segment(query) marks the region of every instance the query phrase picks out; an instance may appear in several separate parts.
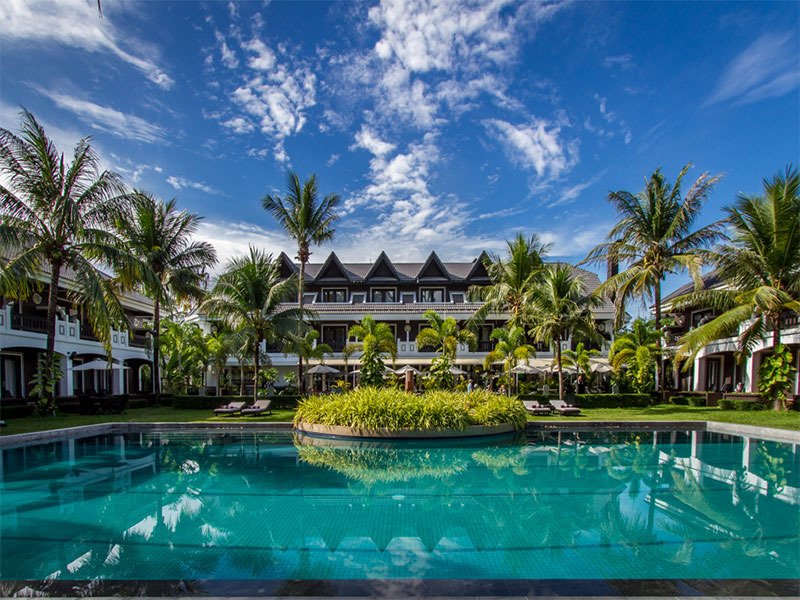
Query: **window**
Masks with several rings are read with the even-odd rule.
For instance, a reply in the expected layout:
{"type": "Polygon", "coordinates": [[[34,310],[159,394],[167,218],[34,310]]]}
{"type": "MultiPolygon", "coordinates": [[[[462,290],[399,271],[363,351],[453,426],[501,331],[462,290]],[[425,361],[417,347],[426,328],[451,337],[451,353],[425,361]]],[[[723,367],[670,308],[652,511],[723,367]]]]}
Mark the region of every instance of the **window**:
{"type": "Polygon", "coordinates": [[[382,302],[387,303],[396,301],[396,290],[393,288],[375,288],[371,290],[371,302],[376,302],[380,303],[382,302]]]}
{"type": "Polygon", "coordinates": [[[420,288],[420,294],[421,302],[426,303],[440,303],[444,302],[444,297],[445,293],[444,288],[420,288]]]}
{"type": "Polygon", "coordinates": [[[347,288],[333,288],[331,289],[323,289],[322,294],[322,302],[327,303],[347,302],[347,288]]]}

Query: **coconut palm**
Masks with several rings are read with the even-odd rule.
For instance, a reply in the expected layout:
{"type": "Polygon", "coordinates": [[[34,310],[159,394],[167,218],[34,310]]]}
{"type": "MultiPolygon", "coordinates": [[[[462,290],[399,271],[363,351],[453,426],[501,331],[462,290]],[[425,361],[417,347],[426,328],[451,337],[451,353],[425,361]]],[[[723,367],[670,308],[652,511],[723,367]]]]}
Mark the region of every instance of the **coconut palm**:
{"type": "Polygon", "coordinates": [[[206,350],[208,359],[216,374],[217,378],[216,395],[221,397],[223,385],[223,373],[229,357],[234,354],[235,350],[234,348],[235,338],[234,334],[225,328],[213,332],[205,337],[206,350]]]}
{"type": "Polygon", "coordinates": [[[487,354],[484,363],[484,368],[489,369],[493,363],[503,361],[504,370],[508,373],[523,360],[527,364],[529,359],[535,356],[536,352],[534,346],[527,343],[527,338],[524,328],[516,325],[494,329],[489,337],[496,342],[493,350],[487,354]]]}
{"type": "Polygon", "coordinates": [[[781,337],[781,314],[800,311],[800,175],[791,165],[785,172],[763,182],[764,196],[740,195],[734,204],[724,209],[727,215],[725,222],[729,227],[731,243],[717,248],[713,254],[719,276],[723,283],[720,289],[697,291],[675,300],[676,306],[702,305],[713,308],[722,314],[691,331],[683,339],[677,354],[693,358],[699,351],[713,340],[738,334],[738,347],[741,354],[748,354],[763,337],[771,333],[773,346],[778,347],[781,337]]]}
{"type": "Polygon", "coordinates": [[[37,285],[36,278],[46,273],[49,286],[47,305],[45,355],[43,368],[48,369],[54,364],[55,325],[59,286],[63,273],[71,270],[71,298],[84,307],[89,326],[95,335],[109,349],[112,324],[128,326],[123,309],[116,294],[112,279],[101,271],[100,265],[128,269],[146,280],[148,275],[145,270],[125,248],[113,230],[114,219],[125,210],[130,200],[117,173],[100,170],[99,159],[86,137],[77,143],[70,161],[65,159],[32,114],[22,110],[20,136],[0,127],[0,174],[4,179],[0,191],[0,292],[10,297],[27,298],[37,285]]]}
{"type": "Polygon", "coordinates": [[[519,233],[513,240],[507,242],[508,256],[490,255],[485,264],[491,283],[487,286],[477,286],[470,288],[469,293],[471,299],[484,302],[483,306],[470,319],[471,324],[476,325],[484,321],[489,314],[508,312],[511,316],[509,323],[513,325],[521,325],[527,296],[531,288],[536,282],[544,267],[543,258],[547,253],[550,246],[541,242],[536,234],[526,237],[519,233]]]}
{"type": "Polygon", "coordinates": [[[587,348],[583,342],[579,342],[576,346],[575,350],[564,350],[562,357],[563,364],[568,367],[574,367],[578,372],[583,374],[588,381],[591,377],[592,373],[591,368],[591,358],[601,354],[599,350],[587,348]]]}
{"type": "Polygon", "coordinates": [[[383,355],[388,354],[395,361],[397,353],[397,342],[394,334],[388,324],[381,322],[376,322],[371,315],[366,315],[359,324],[352,326],[348,331],[348,338],[356,338],[361,354],[360,360],[361,366],[361,380],[365,385],[374,386],[379,386],[383,385],[384,370],[383,355]]]}
{"type": "Polygon", "coordinates": [[[297,281],[294,276],[282,281],[278,263],[268,254],[251,246],[247,255],[231,259],[200,308],[214,318],[219,318],[228,326],[246,336],[254,361],[253,394],[257,399],[262,342],[278,343],[286,336],[301,329],[303,316],[307,316],[301,308],[282,308],[282,304],[292,299],[296,293],[297,281]]]}
{"type": "Polygon", "coordinates": [[[655,329],[653,321],[646,321],[642,319],[636,319],[631,325],[630,330],[617,333],[609,351],[609,362],[615,372],[619,373],[623,367],[633,361],[639,348],[645,348],[655,361],[659,354],[659,347],[658,343],[661,333],[655,329]]]}
{"type": "MultiPolygon", "coordinates": [[[[335,226],[338,217],[336,210],[340,200],[338,195],[330,194],[319,200],[316,176],[312,175],[302,185],[297,174],[293,172],[288,174],[287,195],[283,198],[276,195],[266,195],[262,201],[263,208],[272,215],[290,237],[298,243],[297,258],[300,262],[299,279],[297,290],[298,307],[303,308],[303,290],[306,265],[311,255],[310,247],[313,243],[317,245],[334,238],[335,226]]],[[[302,357],[298,357],[298,379],[302,394],[304,385],[302,357]]]]}
{"type": "Polygon", "coordinates": [[[433,347],[441,354],[451,360],[455,360],[459,344],[466,344],[471,349],[475,347],[476,341],[475,334],[470,331],[459,328],[455,319],[451,317],[444,318],[433,310],[427,310],[423,316],[429,326],[420,331],[416,338],[417,347],[433,347]]]}
{"type": "MultiPolygon", "coordinates": [[[[609,192],[608,199],[617,210],[619,221],[608,234],[607,241],[594,248],[584,261],[589,263],[614,262],[626,266],[625,270],[611,277],[596,290],[597,294],[614,298],[616,308],[616,326],[621,327],[625,314],[625,306],[635,296],[645,301],[652,300],[655,308],[655,328],[661,330],[661,308],[662,282],[667,275],[686,269],[699,286],[705,248],[723,238],[721,223],[717,222],[695,229],[695,225],[704,204],[720,177],[702,173],[682,198],[682,181],[692,165],[687,163],[679,173],[674,184],[670,184],[658,168],[645,182],[645,189],[635,194],[624,190],[609,192]]],[[[659,382],[662,389],[663,351],[659,361],[659,382]]]]}
{"type": "Polygon", "coordinates": [[[139,283],[136,273],[120,273],[132,287],[141,287],[143,292],[154,300],[153,341],[153,392],[157,399],[160,393],[160,364],[159,359],[161,330],[160,325],[161,309],[177,301],[188,299],[201,299],[205,292],[201,286],[206,277],[206,271],[217,262],[215,250],[210,243],[192,240],[202,218],[196,214],[177,210],[175,198],[164,202],[145,192],[136,191],[133,196],[132,210],[121,216],[116,223],[118,234],[132,254],[150,269],[154,276],[149,282],[139,283]]]}
{"type": "Polygon", "coordinates": [[[591,310],[598,302],[597,297],[585,295],[582,280],[575,276],[570,265],[552,264],[545,268],[540,284],[532,289],[526,306],[527,318],[533,325],[529,332],[535,340],[554,345],[556,354],[556,363],[559,379],[559,399],[563,400],[564,396],[562,353],[561,343],[571,336],[578,338],[599,339],[591,310]]]}

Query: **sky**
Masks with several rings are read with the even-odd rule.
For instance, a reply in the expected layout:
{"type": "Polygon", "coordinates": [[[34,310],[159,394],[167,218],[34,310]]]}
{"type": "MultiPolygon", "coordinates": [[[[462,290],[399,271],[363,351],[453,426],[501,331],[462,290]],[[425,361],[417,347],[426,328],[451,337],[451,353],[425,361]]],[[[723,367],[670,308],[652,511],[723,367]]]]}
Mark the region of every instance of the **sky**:
{"type": "MultiPolygon", "coordinates": [[[[341,197],[341,218],[334,241],[314,250],[312,260],[321,262],[332,249],[344,260],[370,262],[384,249],[395,262],[424,259],[433,249],[445,260],[471,260],[483,250],[501,251],[512,235],[535,233],[551,245],[551,257],[576,262],[606,236],[616,217],[606,198],[610,190],[638,191],[657,167],[672,181],[685,163],[693,163],[685,188],[704,172],[722,175],[698,224],[716,221],[738,193],[759,193],[762,179],[800,161],[800,2],[556,2],[536,3],[506,0],[447,2],[392,0],[381,2],[225,2],[102,0],[102,15],[95,0],[3,0],[0,4],[0,126],[17,132],[22,105],[34,113],[61,150],[68,153],[78,139],[90,135],[104,167],[120,173],[129,184],[205,216],[198,237],[214,243],[223,263],[252,244],[294,256],[294,245],[260,205],[265,194],[283,194],[290,169],[304,178],[316,173],[321,194],[336,193],[341,197]]],[[[667,281],[667,291],[684,280],[676,276],[667,281]]]]}

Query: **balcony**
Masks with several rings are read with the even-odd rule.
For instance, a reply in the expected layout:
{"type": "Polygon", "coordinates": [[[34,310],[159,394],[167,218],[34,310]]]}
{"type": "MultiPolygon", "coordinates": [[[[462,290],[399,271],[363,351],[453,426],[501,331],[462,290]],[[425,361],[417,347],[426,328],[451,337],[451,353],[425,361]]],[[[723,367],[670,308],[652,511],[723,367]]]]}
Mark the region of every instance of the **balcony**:
{"type": "Polygon", "coordinates": [[[12,313],[11,318],[11,328],[17,330],[39,333],[46,333],[47,329],[47,318],[37,315],[23,315],[16,313],[12,313]]]}
{"type": "Polygon", "coordinates": [[[142,348],[147,348],[149,341],[149,334],[139,334],[135,333],[130,335],[129,340],[129,345],[133,347],[142,348]]]}

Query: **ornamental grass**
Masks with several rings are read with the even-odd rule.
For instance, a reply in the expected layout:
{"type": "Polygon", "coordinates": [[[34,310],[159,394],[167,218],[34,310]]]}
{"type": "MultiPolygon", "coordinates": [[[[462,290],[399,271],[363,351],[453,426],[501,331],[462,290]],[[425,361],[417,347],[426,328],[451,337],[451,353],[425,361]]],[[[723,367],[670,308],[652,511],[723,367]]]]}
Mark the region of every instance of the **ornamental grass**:
{"type": "Polygon", "coordinates": [[[329,426],[344,426],[365,429],[381,429],[394,430],[409,429],[440,430],[447,429],[464,430],[467,426],[512,423],[517,430],[525,429],[526,415],[523,405],[514,398],[499,395],[482,390],[467,393],[459,392],[433,391],[418,395],[394,389],[363,387],[338,395],[311,396],[299,404],[294,420],[295,426],[301,422],[329,426]]]}

